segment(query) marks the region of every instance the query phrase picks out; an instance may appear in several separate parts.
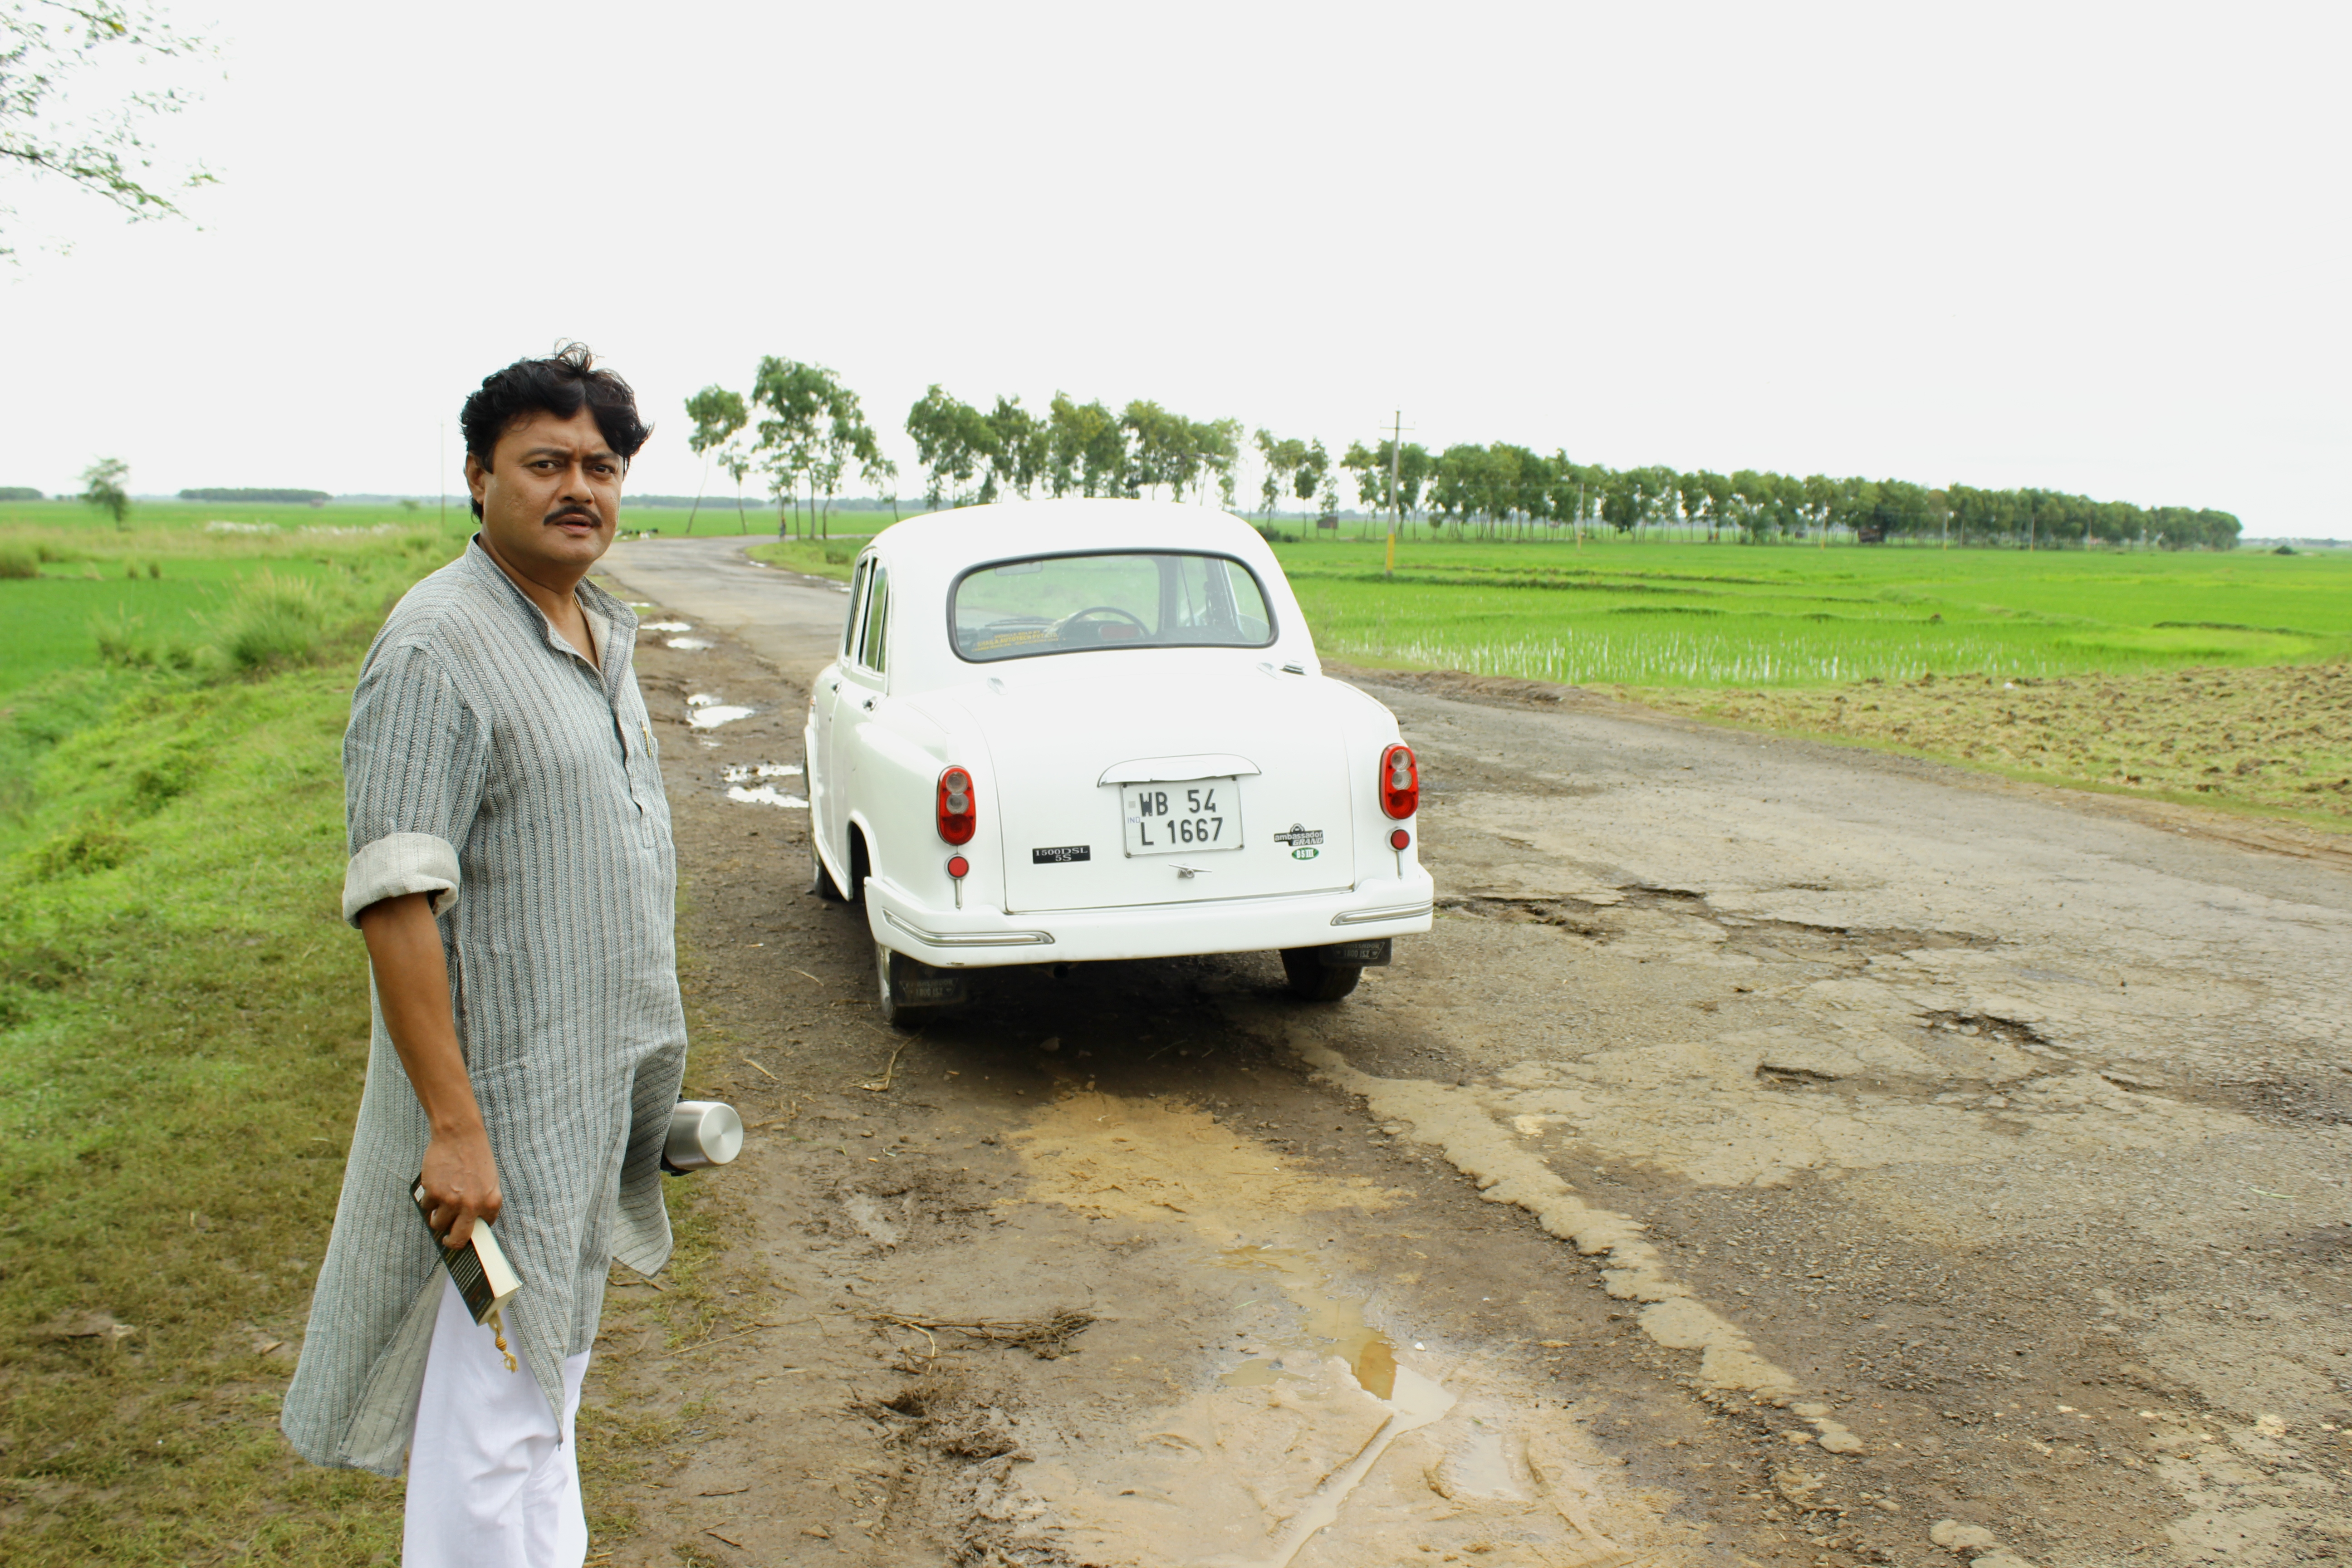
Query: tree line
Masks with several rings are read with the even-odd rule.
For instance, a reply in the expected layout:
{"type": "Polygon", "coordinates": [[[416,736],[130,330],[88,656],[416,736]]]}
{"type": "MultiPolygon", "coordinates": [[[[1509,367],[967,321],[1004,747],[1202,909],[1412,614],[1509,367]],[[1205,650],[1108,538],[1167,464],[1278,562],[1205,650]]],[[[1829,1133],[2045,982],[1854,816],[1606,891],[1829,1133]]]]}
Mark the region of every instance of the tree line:
{"type": "MultiPolygon", "coordinates": [[[[2208,509],[2147,507],[2042,489],[1927,486],[1894,479],[1608,467],[1507,443],[1453,445],[1434,454],[1418,443],[1354,442],[1336,457],[1321,440],[1249,430],[1236,418],[1197,420],[1145,399],[1117,407],[1056,392],[1042,412],[1003,395],[984,409],[932,384],[910,407],[904,425],[922,469],[924,503],[932,509],[1034,497],[1156,497],[1235,508],[1244,457],[1257,459],[1256,510],[1266,523],[1284,510],[1307,510],[1326,528],[1336,526],[1344,477],[1361,512],[1457,538],[1534,537],[1600,528],[1628,535],[1676,532],[1756,542],[1844,534],[1864,543],[1900,539],[1969,545],[2232,548],[2242,529],[2235,515],[2208,509]]],[[[783,528],[804,493],[812,531],[824,532],[835,496],[850,474],[895,500],[898,467],[883,454],[856,395],[828,368],[769,356],[761,360],[748,395],[711,384],[688,400],[691,448],[733,478],[741,517],[743,480],[762,476],[783,528]]]]}
{"type": "Polygon", "coordinates": [[[1460,535],[1500,537],[1565,527],[1607,528],[1620,533],[1685,531],[1713,540],[1731,536],[1755,542],[1843,533],[1866,543],[1895,539],[1981,545],[2039,547],[2147,544],[2168,548],[2231,548],[2242,531],[2238,517],[2210,509],[2142,506],[2039,489],[1990,489],[1958,484],[1938,488],[1895,479],[1796,476],[1744,469],[1727,474],[1656,466],[1615,469],[1507,444],[1453,446],[1435,455],[1411,442],[1395,450],[1386,442],[1353,445],[1340,459],[1370,510],[1393,510],[1398,516],[1460,535]]]}

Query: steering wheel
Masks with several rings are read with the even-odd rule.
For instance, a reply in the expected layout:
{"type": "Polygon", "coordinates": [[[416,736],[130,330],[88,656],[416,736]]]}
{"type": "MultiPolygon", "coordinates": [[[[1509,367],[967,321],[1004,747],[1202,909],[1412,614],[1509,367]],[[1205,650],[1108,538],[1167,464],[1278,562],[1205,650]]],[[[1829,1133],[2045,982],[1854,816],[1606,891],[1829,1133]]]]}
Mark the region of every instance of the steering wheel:
{"type": "Polygon", "coordinates": [[[1150,636],[1148,626],[1133,614],[1120,607],[1105,605],[1099,605],[1080,609],[1064,617],[1057,629],[1066,629],[1084,617],[1098,615],[1116,616],[1136,626],[1139,637],[1150,636]]]}

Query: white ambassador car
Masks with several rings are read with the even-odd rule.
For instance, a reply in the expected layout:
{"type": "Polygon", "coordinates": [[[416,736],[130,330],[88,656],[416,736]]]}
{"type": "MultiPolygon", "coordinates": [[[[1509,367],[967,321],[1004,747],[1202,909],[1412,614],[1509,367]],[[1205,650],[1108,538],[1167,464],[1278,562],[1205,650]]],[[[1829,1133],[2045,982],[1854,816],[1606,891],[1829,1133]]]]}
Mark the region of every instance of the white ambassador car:
{"type": "Polygon", "coordinates": [[[1296,994],[1328,1001],[1352,991],[1364,965],[1388,963],[1391,937],[1430,930],[1433,883],[1417,861],[1418,765],[1384,706],[1322,673],[1302,615],[1273,552],[1250,526],[1199,506],[1102,500],[1011,503],[965,509],[903,522],[877,537],[856,561],[841,650],[815,681],[804,739],[818,894],[862,900],[875,942],[884,1016],[903,1023],[964,999],[969,971],[994,966],[1278,950],[1296,994]]]}

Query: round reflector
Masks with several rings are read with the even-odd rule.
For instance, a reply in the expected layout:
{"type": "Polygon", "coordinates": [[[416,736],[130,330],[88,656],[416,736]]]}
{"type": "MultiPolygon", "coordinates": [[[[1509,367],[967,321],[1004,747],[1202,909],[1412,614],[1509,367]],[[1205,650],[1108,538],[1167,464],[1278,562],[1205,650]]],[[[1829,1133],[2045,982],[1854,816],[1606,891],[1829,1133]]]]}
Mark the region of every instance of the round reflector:
{"type": "Polygon", "coordinates": [[[947,864],[947,869],[951,878],[961,879],[968,874],[970,868],[967,859],[961,856],[950,857],[947,864]]]}
{"type": "Polygon", "coordinates": [[[1389,837],[1392,849],[1400,851],[1409,847],[1412,841],[1411,835],[1406,829],[1399,828],[1392,831],[1389,837]]]}

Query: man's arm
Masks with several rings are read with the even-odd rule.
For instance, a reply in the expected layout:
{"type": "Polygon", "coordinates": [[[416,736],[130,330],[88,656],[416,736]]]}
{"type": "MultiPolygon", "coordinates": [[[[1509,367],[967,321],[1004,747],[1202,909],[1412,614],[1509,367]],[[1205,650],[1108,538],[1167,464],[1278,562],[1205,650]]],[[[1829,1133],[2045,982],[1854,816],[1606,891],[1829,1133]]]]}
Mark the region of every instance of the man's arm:
{"type": "Polygon", "coordinates": [[[452,1247],[470,1240],[475,1220],[496,1221],[502,1205],[497,1169],[457,1038],[450,1002],[445,952],[427,894],[419,892],[383,900],[362,910],[357,917],[370,956],[385,1026],[432,1129],[422,1173],[432,1227],[452,1247]]]}

